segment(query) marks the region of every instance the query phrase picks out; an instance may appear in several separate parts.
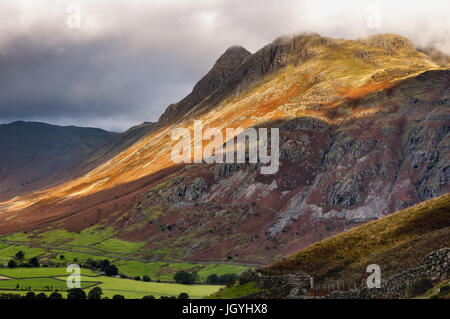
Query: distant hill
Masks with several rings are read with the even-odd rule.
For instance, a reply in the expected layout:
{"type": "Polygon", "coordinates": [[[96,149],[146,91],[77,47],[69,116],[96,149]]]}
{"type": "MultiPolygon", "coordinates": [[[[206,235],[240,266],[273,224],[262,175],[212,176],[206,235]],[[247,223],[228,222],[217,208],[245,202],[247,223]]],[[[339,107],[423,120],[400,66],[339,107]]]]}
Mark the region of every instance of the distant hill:
{"type": "Polygon", "coordinates": [[[139,139],[144,135],[151,123],[145,123],[121,134],[109,132],[98,128],[87,128],[71,126],[59,126],[36,122],[17,121],[9,124],[0,124],[0,199],[5,200],[21,194],[55,185],[74,177],[78,176],[113,156],[139,139]]]}

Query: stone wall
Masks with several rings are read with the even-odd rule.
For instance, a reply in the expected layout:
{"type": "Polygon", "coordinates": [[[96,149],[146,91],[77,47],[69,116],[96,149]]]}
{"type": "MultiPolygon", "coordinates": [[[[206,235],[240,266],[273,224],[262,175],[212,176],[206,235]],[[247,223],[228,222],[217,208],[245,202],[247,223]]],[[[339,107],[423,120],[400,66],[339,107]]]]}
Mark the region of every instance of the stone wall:
{"type": "Polygon", "coordinates": [[[333,299],[369,299],[392,298],[402,298],[408,296],[410,287],[416,282],[422,278],[430,278],[434,283],[449,278],[450,248],[446,247],[425,256],[423,260],[423,265],[402,272],[392,276],[386,280],[382,279],[381,288],[366,288],[357,290],[341,291],[335,291],[326,296],[326,298],[333,299]]]}
{"type": "Polygon", "coordinates": [[[299,272],[292,274],[288,274],[277,276],[267,276],[263,275],[259,272],[254,270],[248,270],[241,275],[240,279],[240,283],[243,284],[250,281],[256,283],[254,284],[264,290],[270,290],[278,295],[285,296],[296,294],[296,295],[301,294],[312,288],[313,284],[313,278],[305,272],[299,272]]]}

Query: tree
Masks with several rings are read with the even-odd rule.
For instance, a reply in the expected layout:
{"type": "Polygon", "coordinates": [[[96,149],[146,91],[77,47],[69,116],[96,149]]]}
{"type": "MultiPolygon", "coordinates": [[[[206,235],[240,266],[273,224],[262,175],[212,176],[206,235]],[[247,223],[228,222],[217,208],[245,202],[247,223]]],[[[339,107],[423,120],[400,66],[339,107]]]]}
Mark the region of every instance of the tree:
{"type": "Polygon", "coordinates": [[[67,299],[86,299],[86,295],[85,291],[80,288],[73,288],[68,290],[67,299]]]}
{"type": "Polygon", "coordinates": [[[137,281],[140,281],[141,279],[141,277],[139,276],[135,276],[135,278],[133,278],[137,281]]]}
{"type": "Polygon", "coordinates": [[[25,258],[25,253],[21,250],[17,252],[15,256],[16,258],[17,259],[21,261],[25,258]]]}
{"type": "Polygon", "coordinates": [[[38,299],[42,299],[40,300],[44,299],[47,299],[47,295],[46,294],[41,292],[42,293],[37,294],[35,298],[38,299]]]}
{"type": "Polygon", "coordinates": [[[145,295],[147,296],[143,296],[142,299],[154,299],[156,298],[152,295],[145,295]]]}
{"type": "Polygon", "coordinates": [[[35,299],[36,296],[34,292],[28,292],[25,296],[24,298],[27,299],[35,299]]]}
{"type": "Polygon", "coordinates": [[[149,282],[151,281],[151,279],[148,275],[144,275],[142,279],[144,280],[142,281],[149,282]]]}
{"type": "Polygon", "coordinates": [[[225,274],[219,277],[218,282],[220,284],[222,284],[227,285],[236,281],[239,277],[239,276],[233,273],[228,273],[230,274],[225,274]]]}
{"type": "Polygon", "coordinates": [[[216,285],[218,282],[218,278],[217,274],[212,274],[207,277],[206,282],[207,284],[216,285]]]}
{"type": "Polygon", "coordinates": [[[101,299],[103,292],[101,288],[99,287],[95,287],[89,291],[88,295],[88,299],[101,299]]]}
{"type": "Polygon", "coordinates": [[[189,273],[185,271],[181,270],[183,271],[178,271],[174,276],[174,280],[178,283],[187,284],[191,284],[195,283],[196,280],[198,280],[198,274],[197,272],[189,273]]]}
{"type": "Polygon", "coordinates": [[[189,299],[189,295],[187,293],[183,292],[181,292],[178,297],[178,299],[189,299]]]}
{"type": "Polygon", "coordinates": [[[126,298],[122,295],[117,294],[113,296],[112,299],[115,300],[123,300],[126,298]]]}
{"type": "Polygon", "coordinates": [[[19,267],[30,268],[35,267],[29,262],[24,262],[26,263],[21,263],[18,265],[19,267]]]}
{"type": "Polygon", "coordinates": [[[57,292],[54,292],[50,294],[49,299],[63,299],[62,295],[61,294],[57,292]]]}
{"type": "Polygon", "coordinates": [[[98,268],[102,269],[101,270],[106,272],[107,270],[110,266],[110,261],[106,259],[104,260],[103,260],[99,262],[98,263],[98,268]]]}
{"type": "Polygon", "coordinates": [[[10,261],[9,259],[8,266],[10,268],[17,268],[18,265],[16,261],[12,259],[10,261]]]}
{"type": "Polygon", "coordinates": [[[64,255],[60,255],[59,257],[62,261],[65,257],[64,255]]]}
{"type": "Polygon", "coordinates": [[[34,257],[30,259],[29,263],[34,267],[39,267],[40,265],[39,259],[36,257],[34,257]]]}
{"type": "Polygon", "coordinates": [[[115,265],[111,265],[106,268],[105,273],[108,276],[116,276],[118,273],[118,269],[115,265]]]}

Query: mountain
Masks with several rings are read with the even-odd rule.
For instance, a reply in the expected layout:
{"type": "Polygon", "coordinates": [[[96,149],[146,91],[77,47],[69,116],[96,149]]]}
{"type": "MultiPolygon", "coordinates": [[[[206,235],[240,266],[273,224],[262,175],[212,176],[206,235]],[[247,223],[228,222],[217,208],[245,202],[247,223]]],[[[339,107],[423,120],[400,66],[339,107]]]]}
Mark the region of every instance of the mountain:
{"type": "Polygon", "coordinates": [[[24,193],[55,184],[59,181],[70,177],[66,169],[85,158],[96,149],[114,139],[115,134],[99,129],[92,128],[66,127],[51,125],[43,123],[18,121],[10,124],[0,125],[0,198],[5,199],[24,193]]]}
{"type": "Polygon", "coordinates": [[[438,65],[442,67],[449,67],[450,65],[450,57],[447,55],[432,47],[429,47],[425,48],[419,48],[418,50],[425,53],[426,54],[438,65]]]}
{"type": "MultiPolygon", "coordinates": [[[[131,242],[140,248],[126,253],[154,260],[228,261],[266,264],[282,258],[325,238],[448,192],[450,172],[449,138],[450,116],[449,100],[450,70],[438,64],[404,37],[386,34],[355,40],[333,39],[314,34],[278,38],[252,55],[242,47],[232,47],[222,55],[209,73],[202,78],[186,98],[170,106],[148,133],[129,147],[104,161],[85,174],[52,188],[0,203],[0,235],[26,230],[29,240],[39,240],[50,233],[63,230],[71,235],[60,240],[66,245],[81,232],[103,233],[124,245],[131,242]],[[184,127],[192,131],[194,119],[202,121],[204,127],[234,128],[275,127],[280,128],[280,170],[274,175],[261,175],[261,164],[173,164],[171,134],[175,128],[184,127]]],[[[89,249],[101,248],[102,243],[94,243],[89,249]]]]}
{"type": "Polygon", "coordinates": [[[241,46],[233,46],[228,49],[221,55],[212,68],[194,87],[191,93],[179,102],[178,103],[169,105],[165,112],[161,116],[158,122],[161,124],[165,124],[174,122],[179,119],[179,117],[187,114],[195,106],[200,103],[211,94],[218,89],[222,87],[226,87],[225,83],[229,80],[234,71],[236,71],[242,63],[251,53],[241,46]]]}
{"type": "Polygon", "coordinates": [[[147,134],[153,123],[145,123],[120,134],[109,132],[95,128],[84,128],[72,126],[59,126],[35,122],[18,121],[8,124],[0,125],[0,200],[6,200],[18,195],[57,185],[77,177],[109,159],[147,134]]]}

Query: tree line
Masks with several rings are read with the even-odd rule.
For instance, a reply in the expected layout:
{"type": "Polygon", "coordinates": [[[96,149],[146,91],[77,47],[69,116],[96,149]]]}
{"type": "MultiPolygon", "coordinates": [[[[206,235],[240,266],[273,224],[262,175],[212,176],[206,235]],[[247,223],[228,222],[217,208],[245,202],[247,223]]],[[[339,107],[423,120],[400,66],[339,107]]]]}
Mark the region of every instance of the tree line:
{"type": "MultiPolygon", "coordinates": [[[[103,296],[103,292],[102,288],[97,286],[91,289],[87,294],[83,289],[79,288],[73,288],[68,290],[66,299],[71,300],[81,300],[88,299],[95,300],[106,299],[110,299],[108,296],[103,296]]],[[[0,299],[60,299],[64,299],[63,295],[59,292],[52,292],[48,297],[44,292],[39,293],[31,292],[31,291],[24,295],[17,294],[11,293],[0,293],[0,299]]],[[[189,295],[185,292],[181,292],[178,297],[172,296],[161,296],[160,299],[189,299],[189,295]]],[[[110,298],[116,300],[121,300],[126,299],[123,295],[117,294],[110,298]]],[[[142,297],[142,299],[157,299],[152,295],[147,295],[142,297]]]]}

